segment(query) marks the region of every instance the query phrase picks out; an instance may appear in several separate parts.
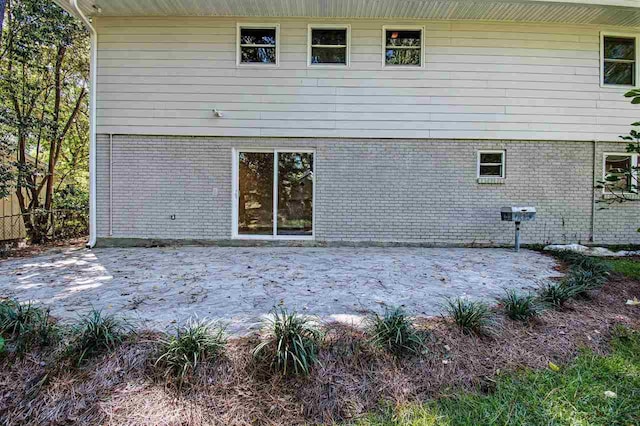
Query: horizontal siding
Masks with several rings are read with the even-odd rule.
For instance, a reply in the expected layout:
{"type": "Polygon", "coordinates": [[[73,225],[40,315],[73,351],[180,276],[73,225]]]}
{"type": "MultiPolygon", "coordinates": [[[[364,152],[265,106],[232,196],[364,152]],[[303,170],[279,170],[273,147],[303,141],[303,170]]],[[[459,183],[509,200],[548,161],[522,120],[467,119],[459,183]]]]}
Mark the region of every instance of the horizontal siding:
{"type": "Polygon", "coordinates": [[[419,70],[382,68],[382,26],[393,22],[373,21],[351,21],[351,66],[347,69],[306,67],[308,19],[278,20],[281,26],[280,67],[237,67],[235,60],[236,20],[225,18],[98,18],[97,23],[99,35],[98,66],[98,133],[230,136],[466,138],[488,139],[615,140],[640,113],[621,96],[625,90],[599,87],[599,27],[461,22],[418,22],[426,27],[425,67],[419,70]],[[213,118],[214,107],[225,114],[222,118],[213,118]]]}

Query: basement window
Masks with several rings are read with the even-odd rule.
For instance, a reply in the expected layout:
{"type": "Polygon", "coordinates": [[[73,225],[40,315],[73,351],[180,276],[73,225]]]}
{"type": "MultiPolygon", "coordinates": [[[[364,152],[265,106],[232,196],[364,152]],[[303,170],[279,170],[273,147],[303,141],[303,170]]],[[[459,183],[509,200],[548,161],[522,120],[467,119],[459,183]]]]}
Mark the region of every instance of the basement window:
{"type": "Polygon", "coordinates": [[[505,178],[505,151],[501,150],[486,150],[478,152],[477,174],[479,178],[505,178]]]}
{"type": "Polygon", "coordinates": [[[419,27],[383,27],[383,30],[384,66],[397,66],[418,67],[422,67],[423,45],[423,28],[419,27]]]}
{"type": "Polygon", "coordinates": [[[637,185],[635,178],[635,170],[638,164],[638,159],[637,155],[625,153],[608,153],[604,155],[604,168],[603,173],[604,183],[604,192],[634,192],[637,185]]]}
{"type": "Polygon", "coordinates": [[[279,25],[249,24],[238,24],[237,29],[237,65],[278,65],[279,57],[279,25]]]}
{"type": "Polygon", "coordinates": [[[309,25],[308,30],[308,66],[326,65],[331,66],[348,66],[350,61],[349,57],[350,41],[350,25],[309,25]]]}
{"type": "Polygon", "coordinates": [[[601,71],[602,75],[602,84],[608,86],[635,86],[637,78],[637,41],[635,36],[607,35],[603,34],[601,41],[602,67],[601,71]]]}

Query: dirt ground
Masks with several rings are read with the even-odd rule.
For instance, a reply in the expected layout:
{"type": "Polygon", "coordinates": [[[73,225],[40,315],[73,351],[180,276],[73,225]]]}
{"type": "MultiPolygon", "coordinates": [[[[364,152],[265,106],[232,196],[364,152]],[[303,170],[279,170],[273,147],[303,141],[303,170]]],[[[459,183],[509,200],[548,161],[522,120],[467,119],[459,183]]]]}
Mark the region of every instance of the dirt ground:
{"type": "Polygon", "coordinates": [[[141,328],[164,329],[194,316],[220,320],[226,324],[230,333],[243,334],[259,327],[263,319],[275,305],[282,304],[297,311],[316,316],[325,321],[335,320],[355,324],[369,311],[383,311],[386,306],[403,306],[409,313],[420,316],[438,315],[445,298],[462,296],[494,302],[507,288],[529,290],[558,275],[554,258],[532,251],[524,250],[519,253],[506,249],[439,248],[249,248],[227,247],[111,248],[89,250],[75,245],[65,250],[56,249],[32,256],[0,261],[0,297],[10,297],[42,304],[51,308],[53,314],[64,321],[73,320],[93,307],[133,320],[141,328]]]}
{"type": "Polygon", "coordinates": [[[591,299],[571,302],[564,311],[548,310],[537,320],[527,325],[509,320],[498,314],[490,335],[479,337],[462,334],[445,319],[433,318],[420,321],[418,325],[427,335],[428,353],[412,358],[396,360],[370,346],[361,331],[335,322],[327,326],[328,333],[320,353],[320,363],[308,378],[284,379],[266,376],[251,358],[251,350],[257,342],[255,337],[245,337],[232,340],[224,356],[215,362],[206,365],[190,383],[179,391],[153,378],[153,356],[157,335],[146,333],[134,337],[112,354],[97,359],[79,370],[47,364],[43,354],[36,352],[12,363],[0,360],[0,418],[8,425],[22,424],[194,425],[269,425],[330,424],[356,418],[385,404],[393,405],[421,401],[460,389],[491,390],[495,376],[523,368],[546,368],[549,361],[562,365],[571,360],[584,347],[600,353],[607,353],[611,330],[617,323],[640,328],[640,308],[626,305],[624,301],[640,294],[640,283],[616,277],[591,299]]]}

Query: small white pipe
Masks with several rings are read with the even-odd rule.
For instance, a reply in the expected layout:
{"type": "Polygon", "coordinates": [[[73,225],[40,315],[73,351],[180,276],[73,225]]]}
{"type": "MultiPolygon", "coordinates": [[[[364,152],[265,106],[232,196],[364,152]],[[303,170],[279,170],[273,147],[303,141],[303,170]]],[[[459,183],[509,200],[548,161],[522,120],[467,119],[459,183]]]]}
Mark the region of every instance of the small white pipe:
{"type": "Polygon", "coordinates": [[[592,191],[590,192],[591,196],[591,218],[590,240],[591,244],[595,242],[596,214],[596,202],[597,202],[595,193],[597,184],[597,171],[598,167],[597,156],[597,151],[598,141],[594,139],[592,144],[593,150],[593,156],[592,163],[593,161],[592,176],[592,191]]]}
{"type": "Polygon", "coordinates": [[[89,76],[90,90],[89,108],[90,134],[89,163],[90,192],[89,211],[89,240],[87,245],[90,249],[96,245],[96,145],[96,121],[97,115],[96,111],[97,61],[97,43],[98,39],[96,30],[92,25],[89,19],[83,14],[78,5],[78,0],[70,0],[70,5],[75,11],[77,16],[89,30],[91,35],[90,60],[90,78],[89,76]]]}
{"type": "Polygon", "coordinates": [[[113,236],[113,135],[111,132],[109,135],[109,236],[113,236]]]}

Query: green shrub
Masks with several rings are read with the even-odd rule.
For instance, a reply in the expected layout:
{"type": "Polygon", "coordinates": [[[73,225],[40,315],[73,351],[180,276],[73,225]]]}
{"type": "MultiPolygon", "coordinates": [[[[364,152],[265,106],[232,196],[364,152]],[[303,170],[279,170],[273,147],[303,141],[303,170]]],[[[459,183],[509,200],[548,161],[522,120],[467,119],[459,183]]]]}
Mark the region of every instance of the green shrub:
{"type": "Polygon", "coordinates": [[[163,369],[163,376],[168,377],[177,377],[181,383],[186,377],[197,369],[201,362],[214,359],[223,351],[227,341],[224,328],[216,326],[214,323],[205,321],[190,321],[186,326],[178,329],[176,335],[162,340],[159,355],[154,365],[163,369]]]}
{"type": "Polygon", "coordinates": [[[3,337],[1,335],[0,338],[0,355],[4,353],[5,349],[5,341],[3,337]]]}
{"type": "Polygon", "coordinates": [[[90,313],[80,319],[80,321],[71,328],[71,340],[68,349],[68,355],[79,365],[84,361],[98,354],[108,351],[114,350],[123,340],[126,334],[131,331],[131,327],[124,321],[112,315],[103,315],[101,311],[93,309],[90,313]]]}
{"type": "Polygon", "coordinates": [[[463,298],[448,299],[445,307],[447,312],[458,326],[466,333],[479,333],[489,324],[490,318],[490,312],[487,304],[477,301],[473,301],[463,298]]]}
{"type": "Polygon", "coordinates": [[[606,283],[606,276],[589,270],[583,269],[580,267],[572,267],[562,282],[565,287],[571,290],[572,294],[572,297],[587,297],[590,291],[599,289],[606,283]]]}
{"type": "Polygon", "coordinates": [[[574,296],[574,291],[569,287],[567,287],[564,282],[555,283],[557,282],[544,284],[539,291],[539,295],[540,299],[544,304],[549,305],[557,309],[562,308],[567,300],[574,296]]]}
{"type": "Polygon", "coordinates": [[[284,375],[293,374],[308,375],[312,366],[318,362],[318,350],[322,337],[322,333],[307,317],[299,315],[294,312],[289,313],[285,308],[273,309],[273,317],[268,320],[268,331],[264,340],[254,348],[253,354],[256,359],[268,362],[272,369],[284,375]]]}
{"type": "Polygon", "coordinates": [[[578,268],[589,272],[602,279],[606,279],[609,275],[611,271],[611,265],[606,261],[596,257],[588,256],[568,250],[563,250],[554,253],[555,257],[571,265],[572,269],[578,268]]]}
{"type": "Polygon", "coordinates": [[[18,354],[22,354],[34,345],[41,346],[46,346],[52,343],[59,336],[59,331],[57,327],[50,318],[49,311],[33,305],[30,302],[22,304],[15,300],[6,299],[0,301],[0,333],[15,345],[15,349],[18,354]]]}
{"type": "Polygon", "coordinates": [[[519,321],[527,321],[535,316],[539,313],[539,307],[536,296],[531,294],[523,295],[517,294],[515,290],[507,290],[505,297],[500,299],[506,314],[511,319],[519,321]]]}
{"type": "Polygon", "coordinates": [[[425,349],[423,339],[415,329],[410,319],[400,307],[394,309],[387,309],[382,317],[375,313],[368,318],[367,330],[371,337],[371,342],[377,346],[383,348],[391,353],[395,356],[401,356],[408,353],[419,354],[425,349]]]}

